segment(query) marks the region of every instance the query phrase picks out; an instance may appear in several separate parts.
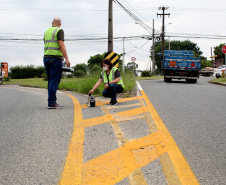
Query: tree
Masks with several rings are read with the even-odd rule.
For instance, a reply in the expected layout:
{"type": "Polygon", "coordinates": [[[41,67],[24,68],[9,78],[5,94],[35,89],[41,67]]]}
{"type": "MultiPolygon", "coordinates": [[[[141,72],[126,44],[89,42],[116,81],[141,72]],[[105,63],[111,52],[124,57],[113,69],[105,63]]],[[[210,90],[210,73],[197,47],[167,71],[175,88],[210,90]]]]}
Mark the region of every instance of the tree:
{"type": "Polygon", "coordinates": [[[77,65],[73,67],[75,71],[78,70],[82,70],[86,72],[87,73],[88,66],[86,64],[82,63],[81,64],[77,64],[77,65]]]}
{"type": "Polygon", "coordinates": [[[100,66],[101,65],[95,65],[89,70],[90,74],[96,73],[100,73],[102,70],[100,66]]]}
{"type": "Polygon", "coordinates": [[[137,64],[134,62],[130,62],[128,63],[127,64],[127,68],[128,68],[134,72],[134,74],[138,75],[137,74],[138,64],[137,64]]]}
{"type": "MultiPolygon", "coordinates": [[[[194,56],[199,57],[201,56],[203,52],[200,49],[197,45],[197,44],[192,42],[188,40],[182,41],[176,40],[172,40],[174,41],[170,41],[170,49],[173,50],[193,50],[194,52],[194,56]]],[[[161,68],[161,55],[159,55],[157,54],[162,52],[162,42],[156,42],[155,45],[155,53],[156,59],[155,57],[156,63],[156,65],[159,67],[157,68],[161,68]]],[[[165,48],[163,49],[168,50],[169,48],[169,41],[166,40],[165,43],[165,48]]]]}
{"type": "Polygon", "coordinates": [[[226,55],[222,52],[222,48],[225,44],[226,46],[226,43],[222,44],[219,44],[221,45],[214,47],[214,54],[218,56],[216,57],[220,57],[224,58],[225,56],[226,55]]]}
{"type": "Polygon", "coordinates": [[[87,69],[89,67],[85,64],[78,64],[72,68],[74,68],[74,75],[77,77],[82,77],[87,75],[87,69]]]}
{"type": "Polygon", "coordinates": [[[96,65],[100,65],[101,62],[104,58],[105,53],[103,54],[98,54],[90,57],[90,59],[88,61],[88,65],[89,69],[93,68],[95,64],[96,65]]]}
{"type": "MultiPolygon", "coordinates": [[[[90,59],[88,61],[88,68],[91,69],[96,65],[100,65],[101,61],[105,58],[106,52],[102,54],[98,54],[90,57],[90,59]]],[[[121,58],[122,54],[118,54],[119,58],[118,61],[119,59],[119,68],[121,68],[122,64],[122,60],[121,58]]]]}

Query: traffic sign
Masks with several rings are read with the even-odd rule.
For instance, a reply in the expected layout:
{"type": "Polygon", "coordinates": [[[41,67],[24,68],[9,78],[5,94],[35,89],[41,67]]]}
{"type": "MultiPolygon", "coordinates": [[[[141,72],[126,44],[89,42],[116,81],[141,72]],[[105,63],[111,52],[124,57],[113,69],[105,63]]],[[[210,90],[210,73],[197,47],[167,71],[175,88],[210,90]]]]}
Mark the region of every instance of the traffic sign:
{"type": "Polygon", "coordinates": [[[226,54],[226,45],[222,47],[222,51],[225,55],[226,54]]]}
{"type": "Polygon", "coordinates": [[[131,59],[132,62],[135,62],[136,60],[135,56],[134,58],[133,56],[131,59]]]}
{"type": "Polygon", "coordinates": [[[119,60],[117,59],[119,59],[118,55],[114,52],[109,52],[105,54],[105,59],[110,59],[112,64],[113,64],[113,67],[118,67],[119,65],[119,60]]]}

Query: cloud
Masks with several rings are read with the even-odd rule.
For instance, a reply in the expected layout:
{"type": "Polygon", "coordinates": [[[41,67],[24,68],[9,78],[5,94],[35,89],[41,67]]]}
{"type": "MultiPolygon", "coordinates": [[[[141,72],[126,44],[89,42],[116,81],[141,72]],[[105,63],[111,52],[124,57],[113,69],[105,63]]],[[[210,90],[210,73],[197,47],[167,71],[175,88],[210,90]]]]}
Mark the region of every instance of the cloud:
{"type": "MultiPolygon", "coordinates": [[[[0,0],[1,7],[0,12],[0,25],[1,23],[0,39],[5,38],[35,38],[42,39],[45,31],[51,24],[53,18],[57,16],[62,19],[62,27],[65,32],[65,42],[72,65],[79,63],[86,63],[91,55],[102,53],[107,51],[107,41],[68,41],[69,38],[100,37],[107,37],[108,31],[108,1],[98,0],[93,1],[87,0],[79,1],[69,0],[65,1],[57,0],[19,0],[0,0]]],[[[155,27],[156,31],[161,32],[162,20],[159,16],[157,19],[157,13],[163,13],[157,8],[161,5],[170,6],[166,13],[171,13],[170,18],[166,17],[166,25],[171,21],[171,25],[166,26],[166,32],[177,34],[178,33],[196,34],[217,35],[225,35],[226,26],[222,23],[222,19],[225,15],[225,11],[220,7],[225,7],[226,3],[225,0],[218,0],[217,3],[213,1],[195,0],[151,0],[134,0],[128,1],[127,7],[136,10],[136,14],[152,28],[152,20],[155,19],[155,27]]],[[[0,47],[1,53],[1,61],[6,61],[11,66],[19,64],[24,65],[34,64],[35,65],[42,65],[43,49],[43,41],[30,41],[26,42],[18,41],[1,41],[0,47]]],[[[113,14],[114,16],[114,36],[121,37],[125,36],[150,34],[139,25],[135,24],[134,20],[116,4],[113,4],[114,10],[113,14]]],[[[188,39],[198,44],[206,57],[210,56],[210,48],[225,42],[225,40],[188,39]]],[[[149,61],[151,41],[148,44],[133,53],[128,53],[126,57],[126,63],[133,56],[144,61],[149,61]]],[[[125,40],[125,50],[127,51],[132,48],[136,49],[133,45],[140,47],[147,40],[125,40]]],[[[122,52],[122,40],[114,40],[114,48],[116,52],[122,52]]],[[[187,38],[174,38],[184,40],[187,38]]]]}

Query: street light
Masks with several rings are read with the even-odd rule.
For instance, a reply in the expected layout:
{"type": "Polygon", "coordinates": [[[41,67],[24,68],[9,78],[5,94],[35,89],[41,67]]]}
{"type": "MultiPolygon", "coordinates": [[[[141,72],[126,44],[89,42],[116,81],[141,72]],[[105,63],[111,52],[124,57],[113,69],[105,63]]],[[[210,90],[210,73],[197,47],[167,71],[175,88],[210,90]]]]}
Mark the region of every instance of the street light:
{"type": "MultiPolygon", "coordinates": [[[[169,51],[170,49],[170,36],[169,38],[169,51]]],[[[172,24],[171,22],[166,25],[165,26],[165,27],[172,24]]]]}

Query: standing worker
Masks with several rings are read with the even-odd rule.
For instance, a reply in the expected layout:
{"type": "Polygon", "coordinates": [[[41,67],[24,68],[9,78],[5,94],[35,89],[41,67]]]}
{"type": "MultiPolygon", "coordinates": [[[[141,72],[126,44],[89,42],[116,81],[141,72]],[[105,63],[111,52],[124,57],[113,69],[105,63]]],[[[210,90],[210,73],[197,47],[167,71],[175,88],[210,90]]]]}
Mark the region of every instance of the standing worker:
{"type": "Polygon", "coordinates": [[[60,28],[61,26],[61,19],[57,17],[53,19],[52,26],[45,32],[44,37],[44,59],[43,59],[45,67],[47,72],[48,82],[48,109],[52,109],[63,108],[55,101],[57,100],[56,96],[56,92],[62,76],[62,71],[61,69],[63,64],[61,63],[65,60],[63,59],[65,58],[67,66],[70,67],[70,61],[69,61],[66,49],[64,42],[64,31],[60,28]]]}
{"type": "Polygon", "coordinates": [[[110,59],[105,59],[103,60],[102,60],[100,65],[103,70],[101,73],[100,78],[95,85],[91,91],[89,91],[89,94],[92,94],[100,85],[102,81],[104,82],[105,86],[104,85],[104,90],[102,94],[104,97],[108,97],[111,98],[110,104],[114,105],[117,104],[117,98],[116,94],[122,92],[125,86],[124,87],[123,81],[120,75],[120,71],[115,67],[113,67],[113,64],[112,64],[110,59]]]}

